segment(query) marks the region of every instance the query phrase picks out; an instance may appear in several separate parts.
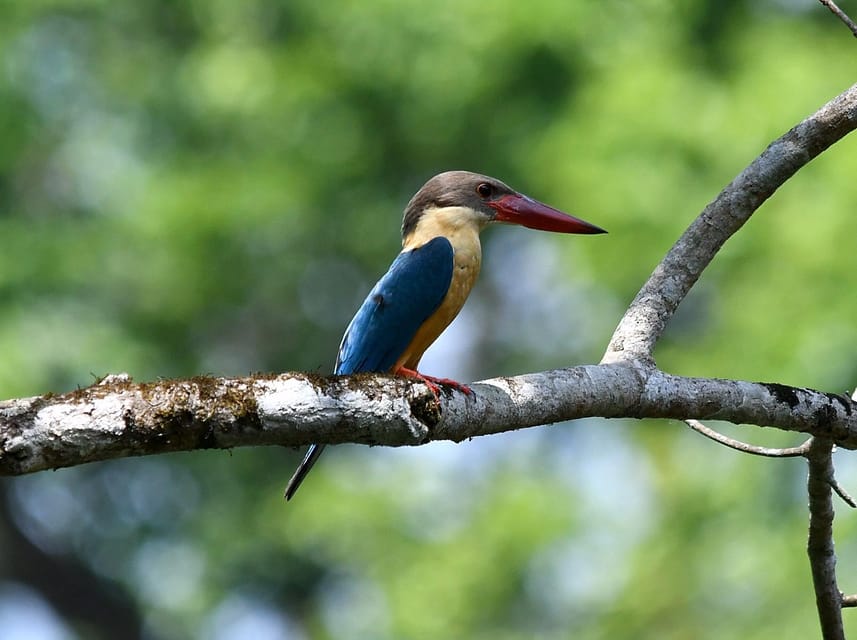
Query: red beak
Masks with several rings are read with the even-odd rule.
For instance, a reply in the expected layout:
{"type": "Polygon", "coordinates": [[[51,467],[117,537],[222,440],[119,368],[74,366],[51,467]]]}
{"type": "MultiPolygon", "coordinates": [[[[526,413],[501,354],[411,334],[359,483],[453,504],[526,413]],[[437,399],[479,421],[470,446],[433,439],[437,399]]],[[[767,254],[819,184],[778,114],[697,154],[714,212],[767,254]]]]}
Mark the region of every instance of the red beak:
{"type": "Polygon", "coordinates": [[[515,193],[503,196],[497,200],[488,203],[496,212],[495,220],[524,226],[529,228],[554,232],[584,234],[594,234],[607,233],[604,229],[569,215],[523,195],[515,193]]]}

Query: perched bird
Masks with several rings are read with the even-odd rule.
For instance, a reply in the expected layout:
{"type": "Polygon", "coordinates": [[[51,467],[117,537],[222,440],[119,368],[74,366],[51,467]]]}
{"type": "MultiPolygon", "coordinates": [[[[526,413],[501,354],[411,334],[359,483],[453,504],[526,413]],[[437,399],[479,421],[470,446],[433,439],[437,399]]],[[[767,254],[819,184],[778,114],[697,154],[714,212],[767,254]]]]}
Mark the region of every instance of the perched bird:
{"type": "MultiPolygon", "coordinates": [[[[438,396],[440,383],[471,394],[470,388],[451,380],[424,375],[416,370],[423,354],[460,311],[477,278],[481,264],[480,232],[486,225],[496,222],[516,224],[535,229],[565,233],[591,234],[606,233],[603,229],[559,211],[517,192],[497,179],[465,171],[449,171],[431,178],[412,198],[405,209],[402,227],[403,248],[386,273],[370,292],[345,331],[336,360],[335,373],[385,372],[420,379],[438,396]]],[[[322,452],[325,445],[313,444],[288,484],[284,495],[288,501],[292,497],[322,452]]]]}

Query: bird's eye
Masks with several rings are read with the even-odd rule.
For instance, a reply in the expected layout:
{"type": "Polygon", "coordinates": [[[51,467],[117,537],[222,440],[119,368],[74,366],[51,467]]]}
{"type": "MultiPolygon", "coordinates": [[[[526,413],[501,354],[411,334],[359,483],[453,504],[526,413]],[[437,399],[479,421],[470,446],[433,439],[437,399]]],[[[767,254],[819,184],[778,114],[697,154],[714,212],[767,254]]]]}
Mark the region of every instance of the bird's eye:
{"type": "Polygon", "coordinates": [[[491,196],[493,190],[491,185],[487,183],[480,183],[476,188],[477,194],[483,198],[487,198],[491,196]]]}

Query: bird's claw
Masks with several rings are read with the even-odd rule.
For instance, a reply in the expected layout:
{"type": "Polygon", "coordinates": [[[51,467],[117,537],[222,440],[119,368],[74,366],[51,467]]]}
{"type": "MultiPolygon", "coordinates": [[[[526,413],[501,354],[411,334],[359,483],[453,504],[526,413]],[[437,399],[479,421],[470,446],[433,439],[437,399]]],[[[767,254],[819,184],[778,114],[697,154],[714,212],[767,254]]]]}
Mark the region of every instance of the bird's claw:
{"type": "Polygon", "coordinates": [[[440,398],[440,385],[448,386],[462,392],[466,395],[472,395],[473,391],[469,386],[448,378],[440,378],[419,373],[418,371],[401,367],[395,372],[398,375],[417,379],[425,383],[433,393],[436,399],[440,398]]]}

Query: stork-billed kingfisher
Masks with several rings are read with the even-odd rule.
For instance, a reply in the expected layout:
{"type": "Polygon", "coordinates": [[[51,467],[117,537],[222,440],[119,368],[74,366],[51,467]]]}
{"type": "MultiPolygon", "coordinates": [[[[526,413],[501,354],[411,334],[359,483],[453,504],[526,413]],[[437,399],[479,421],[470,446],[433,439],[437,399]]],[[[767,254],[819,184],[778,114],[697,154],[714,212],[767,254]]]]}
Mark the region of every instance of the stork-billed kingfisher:
{"type": "MultiPolygon", "coordinates": [[[[431,178],[412,198],[405,209],[402,227],[403,248],[386,273],[372,289],[345,331],[337,356],[334,373],[343,375],[364,372],[390,373],[421,379],[437,397],[441,383],[470,394],[470,389],[461,383],[418,373],[417,367],[422,355],[457,315],[474,285],[481,266],[480,230],[494,222],[516,224],[535,229],[564,233],[593,234],[606,233],[601,228],[552,208],[517,192],[498,179],[466,171],[448,171],[431,178]]],[[[313,444],[287,485],[285,497],[290,500],[322,452],[325,445],[313,444]]]]}

